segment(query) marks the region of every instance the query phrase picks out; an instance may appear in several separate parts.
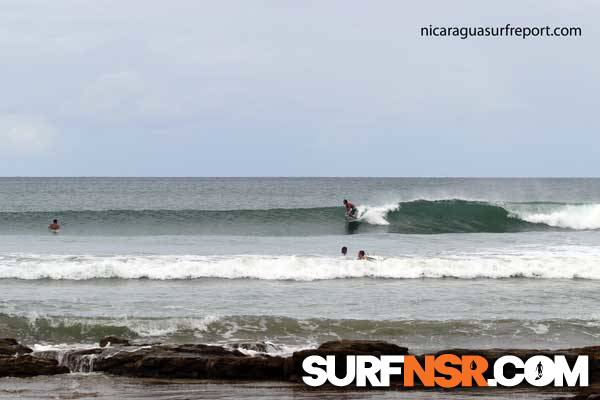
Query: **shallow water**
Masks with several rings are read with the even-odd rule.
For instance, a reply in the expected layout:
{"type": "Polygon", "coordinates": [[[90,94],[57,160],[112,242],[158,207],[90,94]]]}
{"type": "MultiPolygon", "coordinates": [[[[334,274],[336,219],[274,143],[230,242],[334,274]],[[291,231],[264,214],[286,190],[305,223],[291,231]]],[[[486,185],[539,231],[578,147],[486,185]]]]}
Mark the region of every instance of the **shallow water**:
{"type": "MultiPolygon", "coordinates": [[[[39,351],[93,346],[105,335],[125,336],[137,342],[154,341],[232,344],[241,341],[267,341],[271,352],[283,354],[338,338],[382,339],[404,345],[416,353],[455,347],[511,347],[560,348],[599,344],[600,329],[600,179],[409,179],[363,178],[332,179],[242,178],[0,178],[0,336],[15,337],[39,351]],[[359,207],[361,218],[359,224],[346,224],[340,204],[345,196],[359,207]],[[45,227],[54,216],[63,224],[60,234],[50,234],[45,227]],[[354,254],[362,248],[375,258],[370,262],[354,261],[354,254]],[[339,256],[341,245],[350,248],[349,258],[339,256]]],[[[99,396],[178,398],[201,395],[218,398],[245,396],[260,398],[317,397],[294,386],[269,384],[233,385],[178,383],[169,386],[93,375],[3,381],[0,398],[18,394],[25,398],[99,396]]],[[[397,397],[398,393],[378,392],[367,397],[397,397]]],[[[365,397],[365,393],[350,393],[349,398],[365,397]]],[[[431,392],[415,394],[430,399],[431,392]]]]}
{"type": "Polygon", "coordinates": [[[163,381],[152,379],[135,379],[107,376],[99,374],[72,374],[60,376],[41,377],[30,379],[0,378],[0,399],[84,399],[118,398],[123,399],[188,399],[192,398],[233,399],[246,398],[257,399],[445,399],[449,398],[464,399],[476,399],[491,398],[500,400],[514,398],[547,399],[562,392],[549,390],[544,392],[520,389],[508,391],[460,390],[446,392],[440,391],[399,391],[395,390],[381,391],[361,391],[307,390],[303,385],[268,382],[234,383],[223,381],[163,381]]]}
{"type": "Polygon", "coordinates": [[[1,280],[0,289],[10,301],[2,303],[5,312],[0,317],[0,322],[4,335],[19,337],[29,343],[94,343],[106,335],[126,336],[142,341],[153,340],[226,344],[239,341],[269,341],[276,345],[277,352],[287,353],[299,348],[314,346],[324,341],[342,338],[381,339],[407,346],[416,353],[454,347],[527,347],[560,348],[597,344],[600,337],[597,282],[588,280],[474,279],[413,279],[407,280],[362,278],[302,282],[284,281],[201,279],[195,280],[141,280],[29,281],[1,280]],[[38,298],[39,291],[45,293],[44,298],[38,298]]]}

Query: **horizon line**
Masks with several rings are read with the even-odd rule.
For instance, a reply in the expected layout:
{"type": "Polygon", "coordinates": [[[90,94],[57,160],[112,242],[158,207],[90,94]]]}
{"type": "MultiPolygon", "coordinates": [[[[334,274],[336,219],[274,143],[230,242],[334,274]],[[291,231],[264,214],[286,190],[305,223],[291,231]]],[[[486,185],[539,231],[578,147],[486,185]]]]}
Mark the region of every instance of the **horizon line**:
{"type": "Polygon", "coordinates": [[[90,178],[95,179],[118,178],[145,179],[307,179],[355,179],[360,178],[383,179],[600,179],[600,176],[457,176],[378,176],[337,176],[333,175],[331,176],[287,175],[268,175],[238,176],[234,175],[214,176],[192,176],[176,175],[172,176],[132,175],[58,175],[54,176],[18,175],[11,176],[7,175],[0,175],[0,179],[13,178],[25,179],[30,178],[90,178]]]}

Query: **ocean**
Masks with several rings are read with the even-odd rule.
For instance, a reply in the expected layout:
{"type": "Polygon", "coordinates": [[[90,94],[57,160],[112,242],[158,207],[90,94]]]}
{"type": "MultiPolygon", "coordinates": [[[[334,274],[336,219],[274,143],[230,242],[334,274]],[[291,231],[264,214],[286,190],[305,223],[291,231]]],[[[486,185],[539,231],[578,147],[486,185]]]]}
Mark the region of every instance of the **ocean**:
{"type": "MultiPolygon", "coordinates": [[[[510,347],[555,349],[597,344],[600,337],[600,179],[354,178],[0,178],[0,337],[14,337],[37,350],[89,347],[108,334],[143,342],[208,343],[227,345],[242,341],[266,341],[272,354],[286,354],[333,339],[380,339],[406,346],[415,353],[458,347],[475,348],[510,347]],[[349,224],[344,219],[343,199],[349,199],[359,208],[359,222],[349,224]],[[46,227],[56,217],[61,223],[60,234],[50,233],[46,227]],[[356,261],[357,251],[364,249],[373,261],[356,261]],[[340,247],[348,246],[349,256],[341,257],[340,247]]],[[[38,378],[35,382],[43,388],[60,378],[38,378]]]]}

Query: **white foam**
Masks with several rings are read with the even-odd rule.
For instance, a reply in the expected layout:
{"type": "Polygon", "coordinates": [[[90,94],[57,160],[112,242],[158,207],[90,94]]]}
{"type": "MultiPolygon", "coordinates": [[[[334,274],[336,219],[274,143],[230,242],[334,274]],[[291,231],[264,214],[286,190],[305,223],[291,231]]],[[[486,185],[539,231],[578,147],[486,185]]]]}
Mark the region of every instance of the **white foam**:
{"type": "Polygon", "coordinates": [[[259,256],[251,255],[211,257],[205,256],[114,256],[10,255],[0,256],[0,278],[37,279],[58,279],[81,280],[100,278],[138,279],[143,278],[159,280],[209,278],[239,279],[244,278],[271,280],[293,280],[304,281],[347,278],[392,278],[399,279],[452,277],[467,279],[484,277],[491,278],[525,277],[532,278],[571,278],[600,279],[600,248],[588,247],[583,251],[577,246],[571,250],[567,249],[538,251],[533,250],[517,253],[465,253],[456,255],[383,258],[368,262],[329,257],[307,256],[259,256]]]}
{"type": "Polygon", "coordinates": [[[542,223],[556,227],[566,228],[582,230],[587,229],[600,229],[600,204],[587,204],[585,205],[564,205],[557,208],[545,211],[534,212],[522,211],[514,211],[513,213],[519,218],[532,223],[542,223]]]}
{"type": "Polygon", "coordinates": [[[400,204],[389,204],[382,206],[376,206],[362,205],[357,207],[358,211],[358,219],[373,225],[390,225],[386,218],[388,213],[394,211],[398,210],[400,204]]]}
{"type": "Polygon", "coordinates": [[[291,356],[295,352],[307,349],[312,348],[318,347],[319,344],[315,342],[295,345],[277,344],[269,341],[265,341],[266,347],[266,352],[262,352],[254,350],[245,349],[240,347],[235,347],[228,343],[218,342],[210,344],[224,347],[231,350],[235,350],[239,351],[244,354],[251,356],[255,356],[264,354],[268,354],[272,356],[291,356]]]}
{"type": "Polygon", "coordinates": [[[124,323],[124,325],[141,337],[150,337],[171,335],[181,331],[206,332],[211,323],[218,321],[218,318],[214,316],[207,316],[202,318],[178,318],[147,320],[139,320],[135,319],[123,321],[124,320],[115,320],[113,323],[118,326],[124,323]]]}
{"type": "Polygon", "coordinates": [[[63,352],[77,350],[87,350],[97,348],[98,346],[97,344],[81,343],[60,343],[56,344],[38,343],[32,346],[33,353],[48,352],[52,351],[57,352],[63,352]]]}
{"type": "Polygon", "coordinates": [[[524,324],[524,326],[532,331],[537,335],[543,335],[548,333],[549,331],[549,326],[543,323],[538,322],[536,323],[528,322],[524,324]]]}
{"type": "MultiPolygon", "coordinates": [[[[33,331],[37,330],[38,323],[41,319],[54,329],[64,327],[81,327],[82,332],[98,326],[109,327],[125,327],[141,337],[156,337],[172,335],[184,331],[193,332],[199,335],[209,330],[211,324],[220,322],[219,318],[213,315],[209,315],[202,317],[179,317],[162,319],[142,318],[138,318],[125,316],[121,317],[103,317],[98,319],[64,316],[42,315],[38,314],[32,315],[29,313],[24,315],[20,314],[11,314],[9,315],[27,318],[30,327],[33,331]]],[[[32,349],[37,352],[48,351],[58,351],[66,349],[71,349],[73,345],[52,345],[38,344],[32,349]]],[[[81,349],[90,348],[90,345],[82,344],[81,349]]],[[[231,331],[236,329],[228,326],[231,331]]],[[[228,334],[227,330],[224,334],[228,334]]]]}
{"type": "MultiPolygon", "coordinates": [[[[564,228],[580,230],[600,229],[600,204],[569,204],[562,205],[546,204],[533,206],[524,204],[521,205],[490,202],[489,204],[495,204],[507,208],[511,215],[528,222],[535,223],[542,223],[550,226],[564,228]]],[[[401,206],[402,202],[378,206],[362,205],[357,207],[360,220],[374,225],[389,225],[387,218],[388,213],[398,210],[401,206]]],[[[403,199],[403,202],[419,201],[420,200],[433,201],[454,200],[458,198],[452,196],[444,197],[428,197],[418,196],[413,199],[403,199]]],[[[461,197],[460,199],[466,201],[486,201],[461,197]]]]}

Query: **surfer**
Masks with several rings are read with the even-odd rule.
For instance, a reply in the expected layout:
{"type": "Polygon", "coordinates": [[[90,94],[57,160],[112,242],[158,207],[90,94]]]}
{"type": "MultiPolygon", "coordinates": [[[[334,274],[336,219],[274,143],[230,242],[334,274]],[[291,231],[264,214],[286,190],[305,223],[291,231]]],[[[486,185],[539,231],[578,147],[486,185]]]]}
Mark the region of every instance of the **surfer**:
{"type": "Polygon", "coordinates": [[[350,202],[346,199],[345,200],[344,198],[343,203],[345,207],[346,217],[353,218],[351,219],[356,219],[357,217],[357,213],[358,211],[354,204],[350,202]]]}
{"type": "Polygon", "coordinates": [[[345,246],[344,245],[341,249],[341,253],[343,257],[346,257],[347,255],[347,247],[345,246]]]}
{"type": "Polygon", "coordinates": [[[53,219],[52,223],[48,225],[48,229],[53,232],[57,232],[60,230],[60,226],[58,222],[58,219],[53,219]]]}

